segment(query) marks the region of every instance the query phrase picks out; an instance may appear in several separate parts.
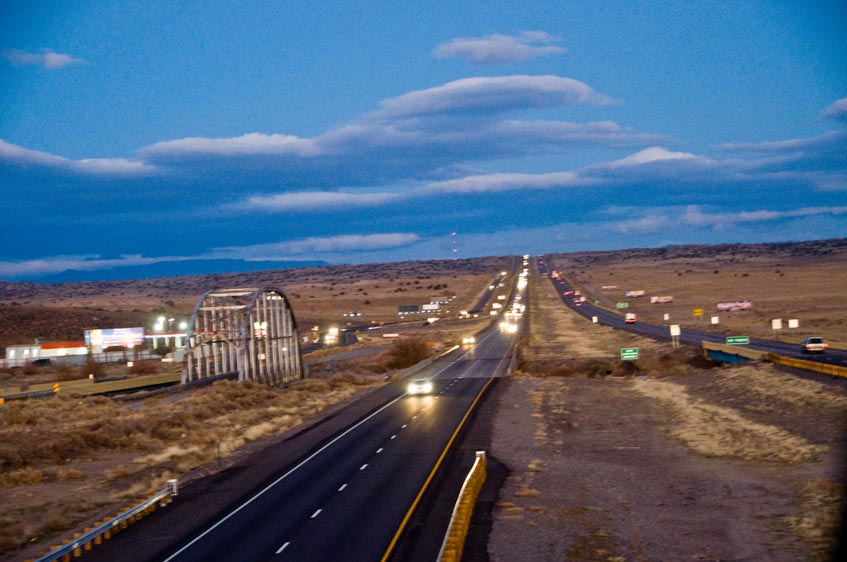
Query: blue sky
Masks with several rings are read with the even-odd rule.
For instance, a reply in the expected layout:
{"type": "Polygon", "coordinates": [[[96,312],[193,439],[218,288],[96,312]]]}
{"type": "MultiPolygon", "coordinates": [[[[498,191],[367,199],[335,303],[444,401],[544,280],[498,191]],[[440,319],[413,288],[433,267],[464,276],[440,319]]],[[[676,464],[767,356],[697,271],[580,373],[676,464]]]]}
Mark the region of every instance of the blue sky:
{"type": "Polygon", "coordinates": [[[689,243],[757,242],[833,238],[847,236],[847,7],[840,1],[638,2],[479,2],[211,2],[0,2],[0,240],[0,280],[28,280],[70,269],[89,270],[191,260],[202,271],[202,259],[307,260],[348,263],[450,258],[455,231],[459,257],[611,249],[689,243]]]}

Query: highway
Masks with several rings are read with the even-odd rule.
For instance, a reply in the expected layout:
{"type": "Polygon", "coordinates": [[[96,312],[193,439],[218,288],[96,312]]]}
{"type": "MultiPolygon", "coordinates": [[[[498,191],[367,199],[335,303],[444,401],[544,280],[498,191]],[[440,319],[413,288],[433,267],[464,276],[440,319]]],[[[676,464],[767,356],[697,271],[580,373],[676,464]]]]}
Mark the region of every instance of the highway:
{"type": "MultiPolygon", "coordinates": [[[[635,333],[655,339],[668,341],[671,339],[669,326],[660,326],[639,322],[632,324],[625,323],[624,317],[617,313],[595,305],[587,301],[581,303],[571,294],[566,294],[574,289],[565,279],[549,277],[563,303],[578,313],[588,318],[597,317],[599,324],[605,325],[635,333]]],[[[847,366],[847,351],[831,349],[821,354],[805,354],[800,351],[798,344],[758,338],[750,338],[750,343],[743,347],[766,352],[770,352],[785,356],[798,358],[836,365],[847,366]]],[[[698,346],[704,341],[725,344],[727,335],[723,333],[706,332],[683,327],[679,337],[679,343],[698,346]]],[[[540,275],[548,275],[546,260],[541,259],[536,261],[540,275]]]]}
{"type": "Polygon", "coordinates": [[[124,531],[86,555],[87,560],[181,561],[321,561],[325,560],[378,561],[389,557],[393,544],[433,475],[434,470],[472,405],[488,382],[506,372],[518,334],[506,334],[495,327],[480,337],[476,346],[455,351],[413,377],[431,377],[435,386],[431,396],[407,396],[401,384],[386,385],[362,400],[353,403],[314,428],[309,428],[259,455],[244,466],[238,466],[186,487],[172,505],[124,531]]]}

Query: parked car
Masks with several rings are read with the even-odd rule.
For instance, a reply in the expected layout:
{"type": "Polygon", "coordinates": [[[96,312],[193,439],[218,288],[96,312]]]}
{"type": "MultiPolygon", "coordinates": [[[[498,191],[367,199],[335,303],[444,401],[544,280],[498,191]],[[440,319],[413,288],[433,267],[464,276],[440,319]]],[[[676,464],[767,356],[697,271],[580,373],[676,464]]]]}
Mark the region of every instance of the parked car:
{"type": "Polygon", "coordinates": [[[828,345],[822,337],[807,337],[803,342],[800,349],[802,353],[822,353],[827,349],[828,345]]]}

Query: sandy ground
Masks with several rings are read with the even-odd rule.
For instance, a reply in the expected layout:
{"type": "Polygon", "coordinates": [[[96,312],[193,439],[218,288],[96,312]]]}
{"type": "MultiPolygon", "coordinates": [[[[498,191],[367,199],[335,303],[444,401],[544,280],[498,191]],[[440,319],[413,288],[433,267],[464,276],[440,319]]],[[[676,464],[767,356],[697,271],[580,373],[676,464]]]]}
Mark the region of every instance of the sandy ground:
{"type": "Polygon", "coordinates": [[[697,368],[697,360],[673,361],[670,356],[689,353],[589,324],[555,303],[555,295],[537,282],[532,284],[530,315],[534,317],[522,352],[526,374],[516,374],[507,383],[494,424],[491,454],[511,469],[495,507],[488,549],[491,561],[597,560],[602,561],[767,560],[828,560],[840,518],[847,405],[847,384],[797,375],[766,365],[705,369],[697,368]],[[641,376],[590,376],[576,373],[580,364],[601,361],[615,365],[614,354],[621,345],[641,347],[644,367],[641,376]],[[560,355],[559,364],[574,368],[557,368],[554,354],[560,355]],[[552,371],[564,376],[545,376],[552,371]]]}

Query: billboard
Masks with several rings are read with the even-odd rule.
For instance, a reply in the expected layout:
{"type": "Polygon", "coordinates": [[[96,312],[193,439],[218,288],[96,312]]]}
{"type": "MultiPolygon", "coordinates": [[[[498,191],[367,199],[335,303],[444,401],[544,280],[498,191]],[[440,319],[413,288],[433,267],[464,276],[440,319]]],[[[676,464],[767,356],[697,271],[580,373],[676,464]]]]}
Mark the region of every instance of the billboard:
{"type": "Polygon", "coordinates": [[[104,348],[116,346],[126,347],[135,346],[141,346],[144,341],[144,327],[138,327],[136,328],[93,329],[84,331],[85,346],[104,348]]]}

